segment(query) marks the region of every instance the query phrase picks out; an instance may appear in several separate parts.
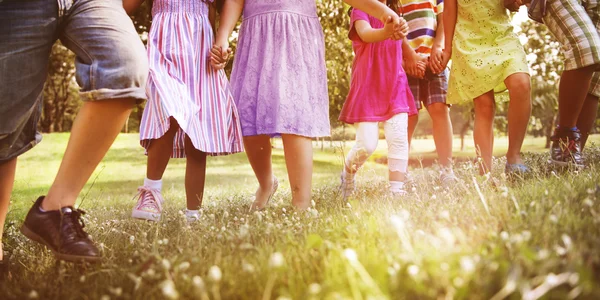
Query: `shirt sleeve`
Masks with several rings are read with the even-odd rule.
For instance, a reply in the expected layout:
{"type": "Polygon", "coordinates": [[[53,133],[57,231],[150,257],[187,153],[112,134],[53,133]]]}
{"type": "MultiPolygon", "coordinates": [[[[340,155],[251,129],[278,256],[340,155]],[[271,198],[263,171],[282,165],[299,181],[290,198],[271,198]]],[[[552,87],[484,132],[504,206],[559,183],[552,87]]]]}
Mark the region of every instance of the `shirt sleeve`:
{"type": "Polygon", "coordinates": [[[360,41],[360,38],[357,33],[354,25],[356,21],[362,20],[366,21],[370,24],[369,16],[368,14],[360,10],[353,8],[351,13],[350,26],[349,34],[348,36],[350,40],[355,41],[360,41]]]}
{"type": "Polygon", "coordinates": [[[435,0],[436,2],[436,6],[435,11],[436,15],[441,14],[443,12],[444,8],[444,4],[443,0],[435,0]]]}

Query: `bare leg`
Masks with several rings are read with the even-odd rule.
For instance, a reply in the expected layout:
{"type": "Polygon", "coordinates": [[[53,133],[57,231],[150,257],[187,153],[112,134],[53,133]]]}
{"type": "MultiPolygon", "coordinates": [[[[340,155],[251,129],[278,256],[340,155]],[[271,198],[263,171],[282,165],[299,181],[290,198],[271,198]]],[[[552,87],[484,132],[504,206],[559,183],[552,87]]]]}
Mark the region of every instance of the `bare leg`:
{"type": "Polygon", "coordinates": [[[170,127],[164,135],[157,139],[151,141],[147,151],[148,152],[147,167],[147,178],[153,180],[161,180],[170,159],[173,149],[174,138],[179,128],[177,121],[171,117],[170,120],[170,127]]]}
{"type": "Polygon", "coordinates": [[[0,163],[0,261],[3,260],[3,253],[2,240],[5,221],[9,206],[11,193],[13,188],[14,182],[17,163],[17,157],[6,162],[0,163]]]}
{"type": "Polygon", "coordinates": [[[453,131],[449,113],[449,109],[447,105],[443,103],[432,103],[427,109],[431,117],[433,125],[433,136],[440,164],[445,167],[451,167],[452,159],[453,131]]]}
{"type": "Polygon", "coordinates": [[[266,135],[258,135],[256,136],[250,136],[244,137],[244,142],[246,153],[259,184],[259,188],[256,192],[256,197],[255,202],[257,207],[264,207],[272,192],[274,180],[271,158],[272,149],[270,139],[270,137],[266,135]]]}
{"type": "Polygon", "coordinates": [[[195,148],[187,135],[185,141],[185,150],[187,159],[186,164],[186,171],[185,184],[186,190],[187,208],[190,210],[196,210],[201,208],[205,184],[206,166],[206,160],[207,154],[195,148]]]}
{"type": "Polygon", "coordinates": [[[412,138],[416,129],[416,127],[418,123],[418,114],[414,114],[416,115],[409,116],[408,121],[408,138],[409,148],[412,141],[412,138]]]}
{"type": "Polygon", "coordinates": [[[593,128],[596,121],[596,116],[598,109],[598,104],[599,100],[597,96],[595,96],[588,94],[582,109],[578,117],[577,126],[581,133],[581,143],[582,151],[585,146],[590,132],[593,128]]]}
{"type": "Polygon", "coordinates": [[[525,73],[515,73],[506,78],[505,83],[509,91],[510,100],[508,112],[508,135],[509,141],[508,150],[506,155],[508,164],[521,164],[522,160],[520,154],[522,145],[525,138],[531,113],[531,91],[530,76],[525,73]]]}
{"type": "Polygon", "coordinates": [[[474,131],[473,135],[475,144],[478,154],[482,159],[482,163],[480,166],[480,174],[482,175],[491,171],[492,164],[493,146],[494,139],[493,132],[493,128],[495,112],[496,107],[493,92],[491,91],[474,99],[475,109],[474,131]]]}
{"type": "Polygon", "coordinates": [[[597,66],[594,65],[574,70],[564,71],[561,76],[559,88],[559,117],[558,126],[570,128],[576,126],[579,115],[584,104],[594,71],[597,66]]]}
{"type": "Polygon", "coordinates": [[[73,125],[70,138],[62,162],[55,180],[42,204],[42,210],[57,210],[62,207],[74,205],[81,190],[114,141],[130,113],[134,103],[134,99],[116,99],[93,102],[85,102],[81,108],[73,125]]]}
{"type": "Polygon", "coordinates": [[[284,134],[282,136],[283,140],[286,164],[292,193],[292,204],[299,209],[306,209],[310,207],[311,203],[312,174],[313,166],[313,155],[312,140],[306,137],[294,135],[284,134]]]}

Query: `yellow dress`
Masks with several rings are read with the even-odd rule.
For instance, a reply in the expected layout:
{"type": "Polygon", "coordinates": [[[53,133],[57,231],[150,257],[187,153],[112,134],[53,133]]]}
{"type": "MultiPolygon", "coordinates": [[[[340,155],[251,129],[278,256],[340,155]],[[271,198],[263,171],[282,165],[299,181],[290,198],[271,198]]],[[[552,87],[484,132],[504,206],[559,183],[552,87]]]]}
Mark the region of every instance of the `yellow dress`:
{"type": "Polygon", "coordinates": [[[526,59],[526,55],[517,35],[513,31],[513,27],[510,23],[511,19],[503,4],[503,0],[457,0],[457,19],[453,41],[452,59],[447,98],[447,104],[457,104],[467,102],[492,90],[499,93],[507,89],[503,81],[510,75],[516,73],[530,73],[526,59]]]}

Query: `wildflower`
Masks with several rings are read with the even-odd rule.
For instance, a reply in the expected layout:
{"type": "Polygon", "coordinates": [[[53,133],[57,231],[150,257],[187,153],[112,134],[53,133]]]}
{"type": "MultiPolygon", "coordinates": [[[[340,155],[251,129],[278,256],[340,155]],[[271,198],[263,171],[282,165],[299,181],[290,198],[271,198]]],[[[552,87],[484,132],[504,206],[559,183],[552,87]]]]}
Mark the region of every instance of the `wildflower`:
{"type": "Polygon", "coordinates": [[[28,297],[31,299],[35,299],[39,298],[39,295],[37,291],[33,290],[29,293],[28,297]]]}
{"type": "Polygon", "coordinates": [[[352,249],[348,248],[344,250],[343,253],[346,258],[347,259],[351,262],[355,262],[358,261],[357,255],[355,251],[352,249]]]}
{"type": "Polygon", "coordinates": [[[160,285],[162,293],[166,298],[171,299],[177,299],[179,298],[179,294],[176,289],[175,286],[174,282],[171,280],[165,280],[160,285]]]}
{"type": "Polygon", "coordinates": [[[320,293],[321,291],[321,286],[317,283],[311,283],[309,286],[309,293],[312,295],[316,295],[320,293]]]}
{"type": "Polygon", "coordinates": [[[184,271],[188,269],[189,269],[190,265],[190,263],[186,261],[187,262],[183,262],[176,268],[180,271],[184,271]]]}
{"type": "Polygon", "coordinates": [[[85,275],[81,275],[83,276],[80,276],[79,281],[80,283],[84,283],[86,279],[85,275]]]}
{"type": "Polygon", "coordinates": [[[409,275],[414,276],[416,276],[419,272],[419,267],[413,264],[414,265],[410,265],[407,270],[409,275]]]}
{"type": "Polygon", "coordinates": [[[131,235],[129,239],[130,243],[130,244],[134,244],[135,238],[133,235],[132,236],[131,235]]]}
{"type": "Polygon", "coordinates": [[[274,269],[278,269],[282,267],[283,266],[285,262],[284,258],[282,254],[278,252],[276,252],[272,254],[269,261],[269,266],[274,269]]]}
{"type": "Polygon", "coordinates": [[[549,220],[550,218],[550,222],[552,222],[554,224],[558,223],[558,218],[557,216],[553,214],[554,215],[550,215],[549,220]]]}
{"type": "Polygon", "coordinates": [[[255,267],[251,264],[245,262],[243,263],[242,264],[242,270],[247,273],[254,273],[255,271],[255,267]]]}
{"type": "Polygon", "coordinates": [[[531,232],[526,230],[521,233],[524,241],[526,241],[526,242],[530,240],[531,236],[531,232]]]}
{"type": "Polygon", "coordinates": [[[122,294],[122,289],[121,287],[113,288],[109,287],[109,292],[118,297],[120,297],[122,294]]]}
{"type": "Polygon", "coordinates": [[[460,260],[460,265],[463,271],[467,273],[472,273],[475,269],[475,262],[469,257],[462,257],[460,260]]]}
{"type": "Polygon", "coordinates": [[[441,218],[449,221],[450,219],[450,213],[446,210],[445,210],[441,212],[440,215],[441,218]]]}
{"type": "Polygon", "coordinates": [[[510,236],[506,231],[502,231],[500,234],[501,239],[504,241],[509,241],[507,240],[511,237],[510,236]]]}
{"type": "Polygon", "coordinates": [[[588,207],[592,207],[593,205],[593,201],[591,199],[587,198],[583,201],[583,205],[588,207]]]}
{"type": "Polygon", "coordinates": [[[436,195],[432,195],[431,198],[431,200],[436,200],[437,198],[437,196],[436,195]]]}
{"type": "Polygon", "coordinates": [[[214,282],[220,282],[222,278],[222,273],[219,267],[217,266],[213,266],[209,269],[209,273],[208,275],[210,280],[214,282]]]}
{"type": "Polygon", "coordinates": [[[162,265],[165,270],[170,270],[171,268],[171,264],[167,259],[163,259],[161,262],[162,265]]]}
{"type": "Polygon", "coordinates": [[[200,289],[204,289],[205,285],[203,279],[199,276],[195,276],[192,278],[192,282],[195,287],[200,289]]]}

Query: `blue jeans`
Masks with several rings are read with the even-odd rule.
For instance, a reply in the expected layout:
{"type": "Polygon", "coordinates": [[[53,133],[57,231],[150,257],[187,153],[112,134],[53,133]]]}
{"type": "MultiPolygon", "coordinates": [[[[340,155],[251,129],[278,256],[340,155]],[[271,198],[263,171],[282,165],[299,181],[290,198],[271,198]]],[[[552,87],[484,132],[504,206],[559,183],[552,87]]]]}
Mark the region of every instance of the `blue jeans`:
{"type": "Polygon", "coordinates": [[[145,85],[148,72],[146,51],[131,21],[124,11],[121,0],[0,0],[0,163],[14,158],[30,149],[42,139],[36,129],[41,113],[42,93],[47,74],[47,67],[52,46],[57,39],[76,54],[76,78],[81,90],[81,96],[84,101],[124,98],[145,99],[145,85]]]}

